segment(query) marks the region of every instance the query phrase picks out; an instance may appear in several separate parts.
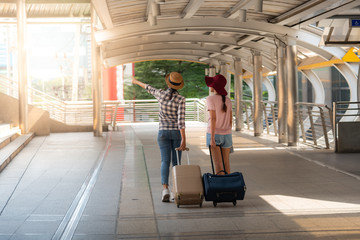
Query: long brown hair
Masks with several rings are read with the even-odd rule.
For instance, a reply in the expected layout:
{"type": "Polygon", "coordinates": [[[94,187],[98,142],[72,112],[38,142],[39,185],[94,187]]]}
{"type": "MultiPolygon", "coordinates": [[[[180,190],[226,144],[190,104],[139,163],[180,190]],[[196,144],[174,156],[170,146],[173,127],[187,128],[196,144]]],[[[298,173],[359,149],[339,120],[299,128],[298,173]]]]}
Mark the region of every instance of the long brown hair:
{"type": "Polygon", "coordinates": [[[225,95],[221,95],[222,97],[223,104],[222,111],[225,112],[227,111],[226,100],[226,96],[225,95]]]}

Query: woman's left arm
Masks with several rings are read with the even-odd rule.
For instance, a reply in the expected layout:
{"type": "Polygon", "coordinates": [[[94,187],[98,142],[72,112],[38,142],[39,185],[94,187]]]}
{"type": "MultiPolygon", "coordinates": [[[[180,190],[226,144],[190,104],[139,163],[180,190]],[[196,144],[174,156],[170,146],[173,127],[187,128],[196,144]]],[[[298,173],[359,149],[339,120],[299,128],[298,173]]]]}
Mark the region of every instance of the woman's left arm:
{"type": "Polygon", "coordinates": [[[180,129],[181,139],[181,143],[179,149],[181,151],[187,150],[186,149],[186,139],[185,128],[181,128],[183,129],[180,129]]]}
{"type": "Polygon", "coordinates": [[[132,77],[132,84],[135,84],[145,89],[146,89],[146,85],[148,85],[138,80],[133,76],[132,77]]]}

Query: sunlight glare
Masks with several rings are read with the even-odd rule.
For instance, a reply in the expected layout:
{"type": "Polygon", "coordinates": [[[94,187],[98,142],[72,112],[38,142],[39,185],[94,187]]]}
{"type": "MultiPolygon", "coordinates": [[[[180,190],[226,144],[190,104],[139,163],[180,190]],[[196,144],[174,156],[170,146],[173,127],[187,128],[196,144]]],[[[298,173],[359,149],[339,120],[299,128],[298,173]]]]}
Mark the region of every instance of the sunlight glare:
{"type": "Polygon", "coordinates": [[[276,209],[282,213],[286,215],[322,215],[329,214],[352,213],[360,213],[360,204],[348,203],[331,201],[306,198],[289,196],[279,195],[260,195],[260,197],[276,209]]]}

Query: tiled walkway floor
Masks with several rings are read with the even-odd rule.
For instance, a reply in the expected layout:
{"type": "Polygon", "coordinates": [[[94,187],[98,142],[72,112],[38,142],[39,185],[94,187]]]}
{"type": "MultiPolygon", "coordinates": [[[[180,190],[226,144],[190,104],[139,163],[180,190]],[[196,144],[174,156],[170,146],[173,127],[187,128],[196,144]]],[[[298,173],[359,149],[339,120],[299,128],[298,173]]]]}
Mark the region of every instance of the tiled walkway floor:
{"type": "MultiPolygon", "coordinates": [[[[235,152],[231,154],[231,170],[243,172],[248,189],[244,201],[238,201],[236,208],[230,203],[219,203],[217,207],[213,207],[212,202],[204,202],[203,207],[194,206],[177,208],[175,203],[161,203],[160,164],[160,153],[156,142],[157,124],[118,125],[118,131],[104,134],[104,138],[95,138],[92,133],[77,133],[55,134],[45,137],[35,137],[30,143],[0,175],[0,240],[29,239],[69,239],[217,239],[360,239],[360,186],[358,176],[360,165],[356,160],[360,158],[360,154],[336,154],[330,151],[289,148],[275,142],[238,132],[233,134],[235,152]]],[[[210,162],[204,139],[205,125],[197,123],[189,123],[186,131],[191,163],[200,165],[203,173],[211,171],[210,162]]]]}

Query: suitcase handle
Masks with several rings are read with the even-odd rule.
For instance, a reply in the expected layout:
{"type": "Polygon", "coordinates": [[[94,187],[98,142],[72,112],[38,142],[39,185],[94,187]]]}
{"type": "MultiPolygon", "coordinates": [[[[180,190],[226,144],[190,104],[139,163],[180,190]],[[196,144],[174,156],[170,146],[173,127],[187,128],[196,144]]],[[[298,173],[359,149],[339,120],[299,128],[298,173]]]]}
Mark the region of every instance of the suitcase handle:
{"type": "MultiPolygon", "coordinates": [[[[175,148],[176,152],[177,160],[177,165],[180,165],[179,158],[179,150],[180,152],[179,148],[175,148]]],[[[187,153],[186,156],[187,154],[188,165],[190,165],[189,157],[189,153],[188,152],[189,152],[189,148],[185,148],[185,150],[187,153]]]]}
{"type": "Polygon", "coordinates": [[[223,155],[222,149],[221,145],[215,145],[219,147],[220,147],[221,157],[222,157],[223,169],[225,170],[222,170],[215,174],[214,165],[212,157],[211,149],[211,145],[209,145],[209,149],[210,157],[212,168],[213,174],[217,175],[222,172],[225,172],[223,173],[228,174],[225,169],[225,165],[223,155]]]}

